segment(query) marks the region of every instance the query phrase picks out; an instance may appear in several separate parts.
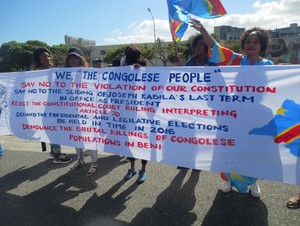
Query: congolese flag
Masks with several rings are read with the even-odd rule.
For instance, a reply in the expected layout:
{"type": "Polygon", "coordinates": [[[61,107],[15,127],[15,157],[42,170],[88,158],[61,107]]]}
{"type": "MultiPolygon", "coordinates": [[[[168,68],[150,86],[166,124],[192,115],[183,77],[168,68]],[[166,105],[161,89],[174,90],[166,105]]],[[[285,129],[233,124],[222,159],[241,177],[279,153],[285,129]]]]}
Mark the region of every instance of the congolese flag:
{"type": "Polygon", "coordinates": [[[194,15],[199,17],[206,18],[210,19],[215,18],[222,16],[227,13],[220,1],[221,0],[167,0],[168,7],[169,13],[169,20],[172,37],[174,41],[180,41],[188,27],[189,21],[189,16],[194,15]]]}
{"type": "Polygon", "coordinates": [[[249,134],[256,135],[268,135],[273,137],[275,143],[284,143],[286,148],[288,148],[294,156],[300,157],[300,105],[295,102],[295,101],[287,99],[283,103],[272,120],[266,125],[261,128],[256,128],[252,130],[249,134]]]}

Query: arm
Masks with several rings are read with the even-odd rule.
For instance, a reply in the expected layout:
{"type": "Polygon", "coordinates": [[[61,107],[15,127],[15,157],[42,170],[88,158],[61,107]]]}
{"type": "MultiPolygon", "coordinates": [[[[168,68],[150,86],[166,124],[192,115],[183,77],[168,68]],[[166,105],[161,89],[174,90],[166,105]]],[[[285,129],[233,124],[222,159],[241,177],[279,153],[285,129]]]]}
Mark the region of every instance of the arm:
{"type": "Polygon", "coordinates": [[[219,65],[240,65],[241,63],[242,54],[236,53],[231,50],[227,48],[223,47],[213,39],[213,38],[207,31],[200,21],[191,18],[190,20],[191,26],[192,27],[194,28],[202,34],[203,38],[209,49],[208,54],[208,58],[210,62],[216,63],[219,65]]]}
{"type": "Polygon", "coordinates": [[[212,48],[214,45],[214,40],[213,38],[207,31],[200,21],[199,21],[195,19],[191,18],[190,21],[190,22],[192,25],[190,26],[194,28],[201,33],[208,47],[208,48],[212,48]]]}
{"type": "Polygon", "coordinates": [[[179,56],[175,56],[175,65],[178,66],[183,66],[183,64],[182,60],[179,56]]]}

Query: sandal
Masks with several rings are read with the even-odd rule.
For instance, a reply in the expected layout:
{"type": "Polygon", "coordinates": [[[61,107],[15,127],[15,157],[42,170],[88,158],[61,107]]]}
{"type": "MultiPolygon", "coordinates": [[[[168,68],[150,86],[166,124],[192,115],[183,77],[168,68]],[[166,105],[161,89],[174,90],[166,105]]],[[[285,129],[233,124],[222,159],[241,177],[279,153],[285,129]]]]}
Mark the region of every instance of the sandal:
{"type": "Polygon", "coordinates": [[[296,209],[300,207],[300,193],[297,195],[289,198],[287,203],[286,206],[291,209],[296,209]]]}
{"type": "Polygon", "coordinates": [[[83,166],[85,163],[83,160],[78,160],[69,170],[69,171],[73,171],[83,166]]]}
{"type": "Polygon", "coordinates": [[[90,176],[94,174],[95,174],[96,170],[97,172],[98,165],[94,165],[92,164],[90,168],[86,174],[86,176],[90,176]]]}

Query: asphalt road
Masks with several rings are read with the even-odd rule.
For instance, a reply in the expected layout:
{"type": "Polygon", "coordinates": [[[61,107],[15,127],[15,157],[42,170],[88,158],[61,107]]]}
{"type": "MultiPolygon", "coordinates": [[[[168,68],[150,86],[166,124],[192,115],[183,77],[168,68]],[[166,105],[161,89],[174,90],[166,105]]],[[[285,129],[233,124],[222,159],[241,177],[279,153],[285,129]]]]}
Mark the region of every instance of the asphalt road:
{"type": "MultiPolygon", "coordinates": [[[[24,226],[31,225],[37,226],[48,225],[70,225],[74,226],[81,225],[89,226],[94,225],[101,225],[108,226],[113,225],[160,226],[182,226],[197,225],[212,226],[216,225],[229,226],[253,225],[257,226],[272,225],[286,225],[293,226],[300,225],[300,209],[294,210],[287,209],[285,205],[288,197],[299,193],[300,187],[276,182],[258,180],[263,194],[261,199],[254,199],[248,194],[240,194],[234,191],[227,195],[222,194],[219,188],[222,184],[218,173],[201,171],[179,170],[174,166],[166,165],[153,162],[149,162],[147,166],[148,177],[145,183],[140,185],[135,182],[137,176],[128,181],[124,181],[123,178],[129,166],[124,157],[100,153],[98,161],[100,167],[95,175],[86,178],[85,173],[89,168],[89,164],[73,172],[68,172],[68,168],[75,160],[75,149],[68,147],[63,147],[63,151],[71,154],[74,160],[71,164],[54,164],[48,158],[49,153],[41,152],[40,142],[21,140],[11,136],[0,137],[0,142],[5,152],[0,162],[0,225],[9,226],[20,225],[24,226]]],[[[85,156],[86,163],[90,163],[90,156],[85,156]]],[[[140,160],[136,165],[140,168],[140,160]]]]}

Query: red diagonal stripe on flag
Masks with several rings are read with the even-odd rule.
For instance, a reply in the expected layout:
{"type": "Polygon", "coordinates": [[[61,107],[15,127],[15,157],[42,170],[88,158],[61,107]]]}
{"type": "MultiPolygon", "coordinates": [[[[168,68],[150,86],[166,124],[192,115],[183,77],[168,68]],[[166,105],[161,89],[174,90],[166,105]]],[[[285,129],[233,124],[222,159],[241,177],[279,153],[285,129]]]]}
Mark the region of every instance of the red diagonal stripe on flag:
{"type": "Polygon", "coordinates": [[[300,137],[300,124],[296,124],[296,125],[280,133],[278,136],[274,137],[274,139],[275,143],[279,143],[283,142],[285,143],[289,143],[296,139],[300,137]]]}

